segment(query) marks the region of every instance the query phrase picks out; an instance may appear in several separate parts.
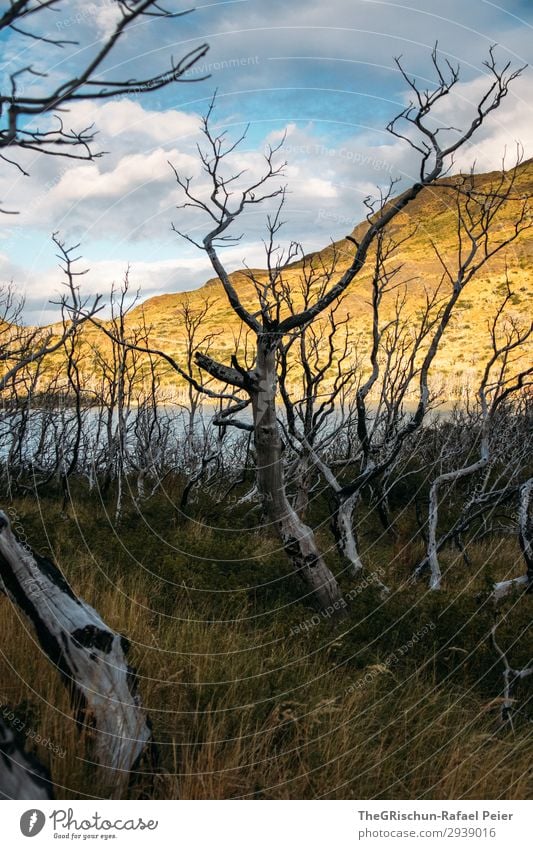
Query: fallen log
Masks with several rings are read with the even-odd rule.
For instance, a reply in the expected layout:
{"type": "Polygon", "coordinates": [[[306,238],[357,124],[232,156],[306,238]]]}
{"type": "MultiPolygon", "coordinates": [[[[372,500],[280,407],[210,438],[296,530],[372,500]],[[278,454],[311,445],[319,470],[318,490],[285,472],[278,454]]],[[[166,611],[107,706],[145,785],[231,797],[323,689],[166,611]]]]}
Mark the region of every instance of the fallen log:
{"type": "Polygon", "coordinates": [[[153,759],[155,752],[150,723],[137,692],[137,674],[127,663],[128,642],[123,636],[111,630],[91,606],[77,597],[57,566],[18,541],[11,529],[8,517],[0,510],[0,578],[7,596],[25,615],[33,625],[40,645],[70,691],[77,721],[91,732],[91,757],[101,765],[128,773],[136,767],[145,754],[153,759]]]}

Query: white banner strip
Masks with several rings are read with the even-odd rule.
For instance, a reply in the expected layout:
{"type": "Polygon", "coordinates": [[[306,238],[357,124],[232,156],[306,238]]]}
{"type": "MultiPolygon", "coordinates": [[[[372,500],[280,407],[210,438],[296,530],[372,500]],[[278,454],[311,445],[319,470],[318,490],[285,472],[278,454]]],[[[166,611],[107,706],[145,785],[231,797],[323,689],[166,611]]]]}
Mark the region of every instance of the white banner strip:
{"type": "Polygon", "coordinates": [[[286,849],[296,848],[315,849],[358,847],[362,849],[385,849],[389,847],[456,847],[488,847],[492,849],[531,849],[533,844],[532,829],[533,802],[481,801],[453,802],[357,801],[71,801],[39,802],[33,807],[30,802],[5,801],[2,806],[2,847],[32,846],[37,849],[71,843],[128,847],[186,847],[192,849],[286,849]]]}

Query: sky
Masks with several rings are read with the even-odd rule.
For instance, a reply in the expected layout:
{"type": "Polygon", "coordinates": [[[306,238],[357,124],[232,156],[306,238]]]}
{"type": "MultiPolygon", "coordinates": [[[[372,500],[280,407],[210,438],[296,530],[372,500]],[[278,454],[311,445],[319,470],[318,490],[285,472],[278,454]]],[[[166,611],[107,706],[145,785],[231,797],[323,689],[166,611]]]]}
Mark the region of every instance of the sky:
{"type": "MultiPolygon", "coordinates": [[[[348,234],[364,215],[363,200],[393,179],[399,179],[398,192],[417,176],[417,161],[411,148],[386,132],[386,123],[408,103],[407,87],[393,59],[401,54],[406,71],[429,88],[436,82],[430,54],[436,40],[442,58],[461,66],[460,82],[435,117],[444,125],[467,126],[489,78],[483,63],[494,43],[499,63],[533,64],[533,3],[529,0],[446,0],[289,0],[223,0],[199,4],[190,14],[171,20],[144,19],[119,43],[103,74],[108,79],[148,77],[167,68],[170,55],[176,58],[207,41],[209,52],[185,78],[156,93],[131,95],[114,101],[77,103],[63,120],[77,130],[94,123],[98,133],[94,149],[108,152],[91,163],[25,153],[18,156],[29,178],[7,163],[0,163],[0,197],[4,208],[19,210],[18,214],[0,216],[0,283],[13,283],[26,300],[25,321],[41,325],[57,318],[56,300],[62,280],[50,235],[56,231],[67,244],[80,244],[83,293],[108,295],[111,284],[120,282],[129,264],[132,288],[140,287],[142,297],[197,288],[213,275],[206,255],[173,232],[172,225],[200,240],[209,228],[205,216],[178,208],[182,199],[171,165],[203,192],[207,188],[195,146],[201,141],[200,120],[217,90],[213,124],[232,138],[248,133],[229,163],[251,179],[261,173],[265,149],[285,138],[278,160],[287,162],[281,183],[287,186],[284,239],[300,241],[308,253],[348,234]]],[[[80,46],[55,47],[9,34],[1,39],[0,78],[3,90],[11,72],[30,64],[48,77],[24,76],[24,86],[36,93],[77,72],[111,30],[117,12],[114,0],[64,0],[56,14],[43,15],[49,34],[77,40],[80,46]]],[[[455,170],[475,167],[479,172],[500,167],[505,152],[511,165],[519,141],[527,159],[533,156],[532,70],[526,67],[504,103],[457,158],[455,170]]],[[[234,232],[243,238],[221,254],[228,268],[263,265],[266,209],[256,208],[234,232]]],[[[167,0],[166,9],[188,9],[177,0],[167,0]]]]}

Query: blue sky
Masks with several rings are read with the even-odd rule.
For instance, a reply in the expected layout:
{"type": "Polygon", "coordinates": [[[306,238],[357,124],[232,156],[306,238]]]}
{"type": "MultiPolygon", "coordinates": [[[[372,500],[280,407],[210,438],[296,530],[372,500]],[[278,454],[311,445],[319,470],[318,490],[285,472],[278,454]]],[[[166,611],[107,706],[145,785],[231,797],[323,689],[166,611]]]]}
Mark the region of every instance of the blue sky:
{"type": "MultiPolygon", "coordinates": [[[[265,145],[287,133],[284,157],[288,162],[287,239],[298,238],[309,251],[349,232],[362,216],[362,199],[392,176],[409,180],[417,166],[410,152],[383,131],[386,123],[405,103],[406,87],[392,59],[400,53],[409,72],[431,85],[433,78],[429,54],[437,38],[443,56],[461,64],[461,83],[443,118],[467,119],[487,79],[483,63],[490,45],[497,42],[499,59],[521,65],[532,61],[533,4],[524,0],[507,0],[504,5],[483,0],[406,0],[332,0],[328,2],[237,0],[199,4],[195,12],[173,21],[144,21],[125,39],[107,72],[115,77],[144,76],[165,68],[170,53],[177,57],[205,40],[211,48],[196,70],[210,74],[208,81],[173,85],[156,94],[97,104],[86,103],[73,109],[69,117],[72,127],[94,122],[100,131],[99,144],[110,153],[92,164],[26,157],[30,180],[4,165],[0,174],[0,196],[7,207],[20,209],[19,216],[0,219],[0,271],[4,283],[12,279],[27,298],[27,321],[44,323],[55,316],[48,302],[60,284],[49,234],[58,229],[67,240],[80,242],[89,272],[84,280],[86,291],[106,293],[131,262],[133,283],[139,285],[144,296],[196,287],[212,275],[205,257],[171,233],[171,221],[200,235],[206,223],[175,211],[179,198],[168,162],[201,181],[195,154],[199,117],[217,87],[216,121],[231,133],[251,125],[239,161],[256,174],[265,145]]],[[[3,41],[1,74],[4,78],[23,61],[48,72],[50,83],[76,67],[94,48],[110,27],[115,11],[112,0],[66,0],[59,15],[49,16],[51,30],[90,46],[59,51],[12,37],[3,41]]],[[[475,159],[479,171],[498,166],[506,146],[511,156],[517,139],[523,143],[526,157],[533,156],[531,85],[532,75],[529,69],[512,89],[504,108],[494,116],[456,165],[465,168],[475,159]]],[[[227,265],[260,264],[264,214],[247,219],[243,243],[226,251],[227,265]]],[[[28,81],[31,86],[43,86],[42,80],[28,81]]]]}

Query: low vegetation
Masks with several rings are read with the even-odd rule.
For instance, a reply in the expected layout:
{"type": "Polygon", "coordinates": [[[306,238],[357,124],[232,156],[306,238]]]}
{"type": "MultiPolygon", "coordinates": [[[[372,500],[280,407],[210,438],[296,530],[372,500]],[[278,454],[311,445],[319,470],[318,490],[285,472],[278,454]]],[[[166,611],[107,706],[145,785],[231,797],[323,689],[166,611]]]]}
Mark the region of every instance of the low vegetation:
{"type": "MultiPolygon", "coordinates": [[[[176,513],[170,522],[161,518],[183,483],[170,479],[167,490],[139,511],[130,503],[118,526],[110,516],[113,506],[74,485],[68,514],[54,491],[39,498],[16,497],[12,510],[31,545],[56,560],[77,592],[92,604],[111,627],[129,636],[145,707],[152,719],[159,760],[155,772],[141,765],[119,794],[129,798],[472,798],[528,798],[531,794],[532,691],[527,679],[518,691],[512,723],[502,721],[503,666],[489,639],[495,615],[491,592],[493,582],[520,572],[521,553],[515,539],[493,536],[469,546],[469,566],[452,547],[444,553],[445,590],[434,594],[408,578],[420,552],[413,509],[402,511],[399,536],[392,542],[369,516],[359,532],[368,575],[353,582],[331,550],[326,556],[344,591],[348,615],[340,621],[312,609],[278,550],[277,540],[258,528],[242,506],[223,512],[213,503],[197,503],[188,519],[176,513]],[[370,579],[374,571],[394,590],[384,599],[370,579]]],[[[3,596],[0,622],[2,714],[20,724],[27,743],[49,767],[59,798],[112,797],[118,793],[110,772],[89,762],[87,733],[76,724],[67,693],[17,609],[3,596]]],[[[499,639],[514,667],[527,664],[532,632],[529,597],[521,594],[505,601],[513,616],[499,625],[499,639]]],[[[326,520],[323,502],[316,505],[314,521],[326,520]]]]}

